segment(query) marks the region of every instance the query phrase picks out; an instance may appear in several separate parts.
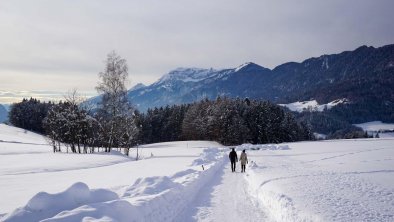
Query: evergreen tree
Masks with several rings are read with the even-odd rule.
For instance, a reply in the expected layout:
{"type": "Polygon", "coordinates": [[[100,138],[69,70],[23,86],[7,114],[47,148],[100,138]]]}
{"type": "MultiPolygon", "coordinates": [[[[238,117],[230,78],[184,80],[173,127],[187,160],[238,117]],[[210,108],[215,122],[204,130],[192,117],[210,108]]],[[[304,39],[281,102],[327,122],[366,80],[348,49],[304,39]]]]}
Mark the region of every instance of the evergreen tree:
{"type": "Polygon", "coordinates": [[[33,131],[39,133],[44,133],[44,130],[42,124],[43,119],[46,117],[48,111],[52,105],[52,103],[40,102],[39,100],[32,98],[28,99],[24,99],[18,103],[14,103],[11,107],[9,114],[9,120],[12,125],[28,130],[33,131]]]}

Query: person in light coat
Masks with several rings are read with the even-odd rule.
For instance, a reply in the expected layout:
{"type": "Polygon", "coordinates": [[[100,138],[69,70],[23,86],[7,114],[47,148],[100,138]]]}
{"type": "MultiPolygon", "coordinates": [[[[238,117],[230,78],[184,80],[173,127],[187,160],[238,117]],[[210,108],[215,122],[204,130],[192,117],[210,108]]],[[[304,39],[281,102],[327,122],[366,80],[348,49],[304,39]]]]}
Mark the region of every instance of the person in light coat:
{"type": "Polygon", "coordinates": [[[246,165],[248,162],[248,160],[245,150],[243,150],[240,156],[241,168],[241,172],[245,172],[246,166],[246,165]]]}

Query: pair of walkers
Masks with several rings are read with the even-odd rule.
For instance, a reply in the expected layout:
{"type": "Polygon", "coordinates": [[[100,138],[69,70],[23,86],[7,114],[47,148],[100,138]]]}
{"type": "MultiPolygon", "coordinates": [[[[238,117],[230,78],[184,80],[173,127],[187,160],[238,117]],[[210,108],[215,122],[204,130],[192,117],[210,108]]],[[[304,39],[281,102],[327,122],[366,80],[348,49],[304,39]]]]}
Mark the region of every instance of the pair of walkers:
{"type": "MultiPolygon", "coordinates": [[[[233,147],[232,150],[229,155],[229,160],[230,158],[232,172],[235,172],[236,166],[236,162],[238,162],[238,156],[233,147]]],[[[247,156],[245,152],[245,150],[243,150],[240,156],[241,168],[241,172],[245,172],[246,166],[246,165],[248,162],[247,156]]]]}

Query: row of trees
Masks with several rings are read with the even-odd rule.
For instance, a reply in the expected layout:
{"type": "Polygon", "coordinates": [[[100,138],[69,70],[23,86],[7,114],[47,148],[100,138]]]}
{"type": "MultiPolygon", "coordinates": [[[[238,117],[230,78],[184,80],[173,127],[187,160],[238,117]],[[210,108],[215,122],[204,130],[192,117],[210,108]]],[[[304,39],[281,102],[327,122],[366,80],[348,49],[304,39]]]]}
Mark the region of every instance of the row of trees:
{"type": "Polygon", "coordinates": [[[226,145],[232,145],[246,143],[275,143],[306,140],[312,139],[312,134],[307,126],[301,122],[297,122],[291,113],[285,111],[280,107],[269,102],[254,101],[237,99],[223,98],[218,97],[215,101],[205,100],[188,105],[183,105],[161,108],[150,109],[140,117],[142,125],[141,132],[141,140],[146,143],[165,141],[186,140],[214,140],[226,145]]]}
{"type": "Polygon", "coordinates": [[[9,115],[9,122],[13,125],[25,129],[36,132],[41,134],[45,132],[42,123],[48,112],[54,104],[50,102],[46,103],[47,102],[41,102],[33,97],[29,99],[23,99],[21,102],[13,104],[10,110],[9,115]]]}

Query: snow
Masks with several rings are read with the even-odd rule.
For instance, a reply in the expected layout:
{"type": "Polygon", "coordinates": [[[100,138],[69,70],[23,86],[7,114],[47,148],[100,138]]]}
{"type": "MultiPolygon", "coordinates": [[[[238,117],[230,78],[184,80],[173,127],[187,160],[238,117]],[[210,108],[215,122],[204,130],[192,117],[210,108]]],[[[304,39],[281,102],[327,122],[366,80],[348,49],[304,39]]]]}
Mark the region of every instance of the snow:
{"type": "Polygon", "coordinates": [[[356,126],[361,128],[365,131],[368,132],[369,135],[376,137],[376,136],[379,131],[379,137],[382,138],[394,138],[394,123],[384,123],[381,121],[371,121],[373,122],[369,122],[358,124],[353,124],[356,126]]]}
{"type": "Polygon", "coordinates": [[[339,104],[346,103],[347,101],[347,99],[338,99],[325,104],[317,104],[319,103],[315,100],[307,101],[303,101],[301,102],[299,101],[287,104],[278,104],[278,105],[286,107],[290,109],[291,111],[302,112],[307,110],[312,111],[318,111],[320,112],[324,110],[325,108],[330,109],[335,106],[339,104]]]}
{"type": "Polygon", "coordinates": [[[290,150],[283,150],[249,151],[249,159],[254,162],[247,169],[247,180],[253,190],[252,195],[257,196],[262,206],[267,209],[269,218],[275,221],[394,221],[394,182],[393,178],[394,168],[394,140],[384,139],[366,139],[364,140],[347,140],[289,143],[290,150]]]}
{"type": "Polygon", "coordinates": [[[373,122],[369,122],[358,124],[353,124],[356,126],[361,128],[365,131],[371,131],[375,132],[382,131],[394,131],[394,123],[383,123],[380,121],[371,121],[373,122]]]}
{"type": "Polygon", "coordinates": [[[0,139],[16,141],[19,143],[0,142],[0,221],[54,221],[58,222],[83,221],[243,221],[394,221],[394,138],[346,140],[331,140],[277,144],[245,144],[235,147],[238,154],[245,149],[249,160],[245,174],[240,172],[239,162],[235,173],[231,172],[228,159],[229,149],[214,142],[202,141],[186,141],[151,144],[138,147],[141,160],[135,161],[136,150],[132,150],[132,158],[126,157],[115,151],[108,154],[80,154],[52,153],[50,146],[40,144],[46,140],[42,136],[4,125],[0,125],[0,139]]]}
{"type": "Polygon", "coordinates": [[[249,62],[247,62],[243,64],[234,69],[234,72],[237,72],[243,68],[253,63],[249,62]]]}
{"type": "Polygon", "coordinates": [[[324,59],[322,63],[322,68],[329,69],[328,58],[329,57],[324,56],[324,59]]]}
{"type": "MultiPolygon", "coordinates": [[[[0,141],[2,142],[17,143],[23,143],[38,144],[36,145],[43,144],[47,144],[45,138],[38,134],[30,132],[26,130],[6,125],[7,124],[0,124],[0,141]]],[[[1,153],[3,151],[1,150],[0,150],[1,153]]]]}
{"type": "Polygon", "coordinates": [[[319,140],[323,140],[327,138],[327,135],[318,133],[313,133],[315,139],[319,140]]]}
{"type": "Polygon", "coordinates": [[[80,183],[75,184],[63,192],[55,194],[40,193],[36,195],[24,206],[15,210],[4,218],[6,222],[17,221],[29,221],[32,217],[34,221],[48,218],[42,221],[73,221],[98,220],[104,218],[110,221],[154,221],[160,218],[160,221],[170,221],[177,216],[179,212],[184,210],[197,195],[196,191],[201,190],[206,182],[211,180],[218,170],[222,168],[223,162],[223,156],[218,148],[215,153],[209,149],[204,150],[209,153],[203,155],[215,160],[209,168],[204,171],[188,169],[189,170],[179,172],[170,177],[166,176],[158,176],[141,178],[136,180],[133,185],[122,187],[120,195],[110,190],[102,189],[101,190],[89,189],[86,184],[80,183]]]}
{"type": "Polygon", "coordinates": [[[27,219],[31,221],[38,221],[55,216],[59,212],[67,210],[71,210],[83,205],[91,203],[104,202],[119,198],[117,194],[111,191],[102,189],[90,190],[86,184],[78,182],[74,184],[69,188],[63,192],[55,194],[49,194],[45,192],[41,192],[32,197],[25,206],[21,208],[16,210],[5,219],[7,221],[21,222],[25,222],[27,219]]]}
{"type": "Polygon", "coordinates": [[[145,88],[147,86],[142,83],[139,83],[137,84],[131,88],[130,87],[129,91],[133,91],[138,90],[142,88],[145,88]]]}
{"type": "Polygon", "coordinates": [[[204,189],[186,210],[174,220],[177,221],[185,221],[183,222],[192,221],[264,221],[267,219],[265,214],[261,208],[258,199],[250,196],[249,188],[246,181],[241,173],[231,173],[231,169],[227,159],[224,169],[220,170],[214,178],[207,184],[206,184],[204,189]]]}
{"type": "Polygon", "coordinates": [[[197,82],[214,76],[217,74],[217,70],[212,69],[192,68],[178,68],[176,69],[171,71],[167,74],[166,74],[153,84],[154,85],[168,84],[168,83],[176,81],[191,82],[197,82]]]}
{"type": "Polygon", "coordinates": [[[42,191],[53,193],[62,192],[76,182],[83,182],[93,189],[102,188],[111,189],[117,192],[123,186],[127,186],[135,182],[138,178],[156,176],[168,176],[189,168],[201,170],[201,166],[191,166],[192,162],[197,159],[205,147],[220,147],[218,143],[199,141],[152,144],[140,147],[139,156],[144,159],[140,161],[134,161],[136,153],[135,149],[131,150],[132,159],[116,152],[108,153],[82,154],[52,153],[52,147],[45,145],[46,141],[43,136],[20,129],[0,124],[0,141],[13,141],[18,143],[0,142],[0,198],[0,216],[26,203],[29,198],[42,191]]]}

